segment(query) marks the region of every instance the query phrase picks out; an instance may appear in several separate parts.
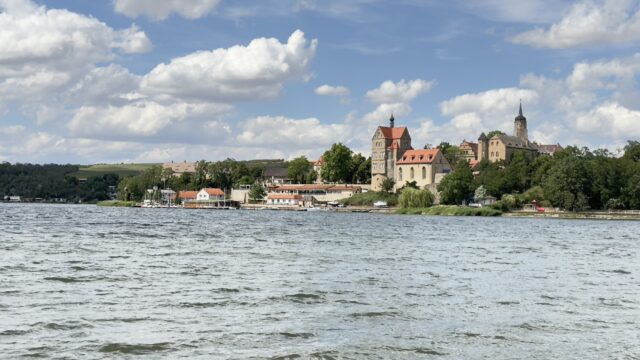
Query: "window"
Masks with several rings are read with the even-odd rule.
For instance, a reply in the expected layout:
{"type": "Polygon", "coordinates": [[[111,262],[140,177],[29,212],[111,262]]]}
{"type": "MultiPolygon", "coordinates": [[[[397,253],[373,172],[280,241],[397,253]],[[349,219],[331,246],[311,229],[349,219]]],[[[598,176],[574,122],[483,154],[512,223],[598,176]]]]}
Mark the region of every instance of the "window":
{"type": "Polygon", "coordinates": [[[402,181],[403,176],[403,172],[401,167],[399,170],[399,181],[402,181]]]}
{"type": "Polygon", "coordinates": [[[499,152],[496,152],[495,155],[497,157],[499,157],[499,152]]]}
{"type": "Polygon", "coordinates": [[[490,156],[493,157],[494,157],[494,152],[491,152],[490,156]]]}
{"type": "Polygon", "coordinates": [[[414,170],[413,166],[410,170],[410,178],[413,179],[414,179],[414,170]]]}
{"type": "Polygon", "coordinates": [[[422,179],[426,179],[426,167],[422,167],[422,179]]]}

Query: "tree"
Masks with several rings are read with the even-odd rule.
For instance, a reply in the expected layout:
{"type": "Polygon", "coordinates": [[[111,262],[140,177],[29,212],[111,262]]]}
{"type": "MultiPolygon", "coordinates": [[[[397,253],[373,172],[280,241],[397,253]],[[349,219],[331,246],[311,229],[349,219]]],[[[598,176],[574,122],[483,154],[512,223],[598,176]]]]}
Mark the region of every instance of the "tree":
{"type": "Polygon", "coordinates": [[[301,156],[296,158],[289,162],[288,166],[287,175],[294,183],[304,183],[306,179],[306,175],[311,171],[312,167],[309,161],[306,156],[301,156]]]}
{"type": "Polygon", "coordinates": [[[391,178],[386,178],[382,181],[381,185],[382,191],[386,192],[388,193],[392,191],[395,185],[395,181],[391,178]]]}
{"type": "Polygon", "coordinates": [[[578,157],[568,156],[558,161],[549,171],[547,176],[543,184],[545,198],[549,200],[554,206],[573,211],[585,210],[588,206],[588,186],[590,178],[585,160],[578,157]]]}
{"type": "Polygon", "coordinates": [[[477,201],[485,199],[488,196],[487,191],[483,185],[481,185],[475,190],[474,195],[474,201],[478,202],[477,201]]]}
{"type": "Polygon", "coordinates": [[[458,146],[452,145],[447,142],[441,142],[439,146],[438,147],[442,152],[444,157],[446,158],[449,163],[455,166],[457,163],[459,158],[462,154],[462,152],[458,146]]]}
{"type": "Polygon", "coordinates": [[[433,205],[435,197],[428,189],[423,189],[421,190],[413,188],[407,188],[402,191],[399,197],[399,203],[402,208],[423,208],[430,207],[433,205]]]}
{"type": "Polygon", "coordinates": [[[346,146],[341,143],[337,143],[332,145],[331,149],[325,152],[323,156],[324,158],[324,164],[321,173],[323,179],[328,182],[342,182],[346,183],[352,180],[352,161],[351,163],[352,155],[352,151],[346,146]]]}
{"type": "Polygon", "coordinates": [[[371,158],[366,158],[359,153],[353,155],[352,160],[352,183],[370,183],[371,179],[371,158]]]}
{"type": "Polygon", "coordinates": [[[455,170],[450,174],[444,177],[442,181],[437,188],[440,193],[440,201],[444,204],[462,204],[473,192],[473,173],[467,161],[462,158],[458,163],[455,170]]]}
{"type": "Polygon", "coordinates": [[[252,185],[249,192],[249,196],[250,200],[255,201],[253,202],[262,201],[266,195],[266,191],[264,187],[260,184],[256,183],[256,184],[252,185]]]}

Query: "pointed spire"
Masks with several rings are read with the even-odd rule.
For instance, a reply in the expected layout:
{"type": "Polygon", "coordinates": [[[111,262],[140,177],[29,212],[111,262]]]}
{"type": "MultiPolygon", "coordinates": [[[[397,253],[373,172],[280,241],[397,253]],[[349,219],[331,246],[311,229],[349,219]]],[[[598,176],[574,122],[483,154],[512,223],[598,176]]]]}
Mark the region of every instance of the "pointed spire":
{"type": "Polygon", "coordinates": [[[522,100],[520,99],[519,114],[519,116],[523,117],[521,116],[523,116],[522,105],[522,100]]]}
{"type": "Polygon", "coordinates": [[[390,120],[390,128],[394,128],[394,124],[395,120],[392,112],[389,122],[390,120]]]}

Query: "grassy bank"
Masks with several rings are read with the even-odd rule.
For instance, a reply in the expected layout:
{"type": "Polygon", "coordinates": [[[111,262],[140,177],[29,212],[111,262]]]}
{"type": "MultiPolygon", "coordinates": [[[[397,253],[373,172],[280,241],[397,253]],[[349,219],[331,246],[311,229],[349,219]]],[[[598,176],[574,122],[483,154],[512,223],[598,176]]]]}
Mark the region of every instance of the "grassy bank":
{"type": "Polygon", "coordinates": [[[369,191],[367,192],[356,194],[349,198],[341,200],[340,202],[345,205],[350,206],[373,206],[374,203],[378,201],[387,201],[388,206],[392,207],[398,205],[398,195],[391,193],[369,191]]]}
{"type": "Polygon", "coordinates": [[[81,166],[77,172],[70,175],[80,178],[88,178],[96,176],[101,176],[107,174],[116,174],[122,177],[129,176],[134,176],[138,175],[147,169],[159,164],[150,163],[146,164],[142,163],[136,164],[99,164],[88,166],[81,166]]]}
{"type": "Polygon", "coordinates": [[[450,206],[440,205],[427,208],[405,208],[397,210],[397,214],[424,215],[451,216],[499,216],[503,213],[499,210],[488,208],[474,208],[458,206],[450,206]]]}
{"type": "Polygon", "coordinates": [[[134,201],[128,201],[108,200],[110,201],[105,201],[99,202],[95,205],[100,206],[121,207],[132,207],[138,204],[134,201]]]}

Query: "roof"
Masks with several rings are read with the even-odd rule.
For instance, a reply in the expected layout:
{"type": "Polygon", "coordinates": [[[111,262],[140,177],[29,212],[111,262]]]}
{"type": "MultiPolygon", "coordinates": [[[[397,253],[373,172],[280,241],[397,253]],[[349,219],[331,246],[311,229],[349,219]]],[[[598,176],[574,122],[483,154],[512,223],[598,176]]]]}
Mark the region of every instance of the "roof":
{"type": "Polygon", "coordinates": [[[287,178],[288,176],[288,171],[286,167],[268,167],[264,169],[263,176],[266,177],[270,177],[287,178]]]}
{"type": "Polygon", "coordinates": [[[324,164],[324,156],[321,156],[319,159],[314,162],[314,165],[319,166],[323,164],[324,164]]]}
{"type": "Polygon", "coordinates": [[[358,186],[345,185],[321,184],[296,184],[292,185],[284,185],[272,188],[271,191],[348,191],[350,190],[356,192],[360,191],[362,189],[358,186]]]}
{"type": "Polygon", "coordinates": [[[553,145],[537,145],[539,152],[546,154],[553,154],[558,151],[563,149],[561,145],[557,144],[553,144],[553,145]]]}
{"type": "Polygon", "coordinates": [[[290,194],[270,194],[266,197],[269,199],[291,199],[295,200],[304,198],[300,195],[290,194]]]}
{"type": "Polygon", "coordinates": [[[179,193],[179,197],[182,199],[196,199],[197,197],[198,191],[180,191],[179,193]]]}
{"type": "Polygon", "coordinates": [[[497,134],[490,139],[499,139],[508,147],[517,148],[532,149],[536,149],[535,145],[529,142],[518,137],[502,134],[497,134]]]}
{"type": "Polygon", "coordinates": [[[224,193],[221,189],[217,188],[204,188],[200,191],[204,191],[211,196],[222,196],[226,195],[224,193]]]}
{"type": "Polygon", "coordinates": [[[401,139],[407,131],[407,127],[392,127],[394,128],[381,126],[379,128],[385,138],[385,139],[389,139],[394,140],[401,139]]]}
{"type": "Polygon", "coordinates": [[[478,149],[478,143],[468,142],[470,141],[463,140],[463,141],[460,146],[461,147],[467,146],[471,148],[471,150],[475,153],[477,153],[478,149]]]}
{"type": "Polygon", "coordinates": [[[404,153],[402,157],[397,163],[398,165],[407,164],[430,164],[436,157],[440,150],[441,149],[434,149],[409,150],[404,153]]]}

